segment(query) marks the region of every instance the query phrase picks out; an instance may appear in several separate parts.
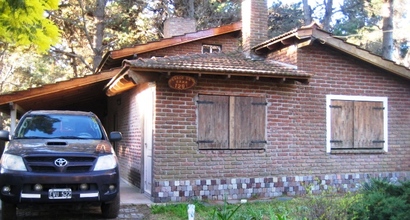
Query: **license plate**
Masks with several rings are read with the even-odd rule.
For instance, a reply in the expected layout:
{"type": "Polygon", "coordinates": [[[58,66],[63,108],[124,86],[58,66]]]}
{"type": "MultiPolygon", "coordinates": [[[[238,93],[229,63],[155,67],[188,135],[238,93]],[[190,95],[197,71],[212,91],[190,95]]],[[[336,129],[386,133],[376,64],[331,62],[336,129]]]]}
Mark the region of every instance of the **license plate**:
{"type": "Polygon", "coordinates": [[[70,188],[67,188],[63,189],[49,189],[49,194],[48,192],[49,198],[50,199],[71,199],[72,195],[72,192],[70,188]]]}

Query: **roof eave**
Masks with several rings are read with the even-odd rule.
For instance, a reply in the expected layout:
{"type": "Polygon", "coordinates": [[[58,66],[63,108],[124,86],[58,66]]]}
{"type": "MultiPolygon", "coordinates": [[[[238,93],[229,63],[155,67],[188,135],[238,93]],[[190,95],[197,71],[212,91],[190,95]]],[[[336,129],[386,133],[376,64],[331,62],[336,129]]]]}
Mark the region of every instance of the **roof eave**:
{"type": "Polygon", "coordinates": [[[222,76],[226,79],[230,79],[234,77],[247,77],[254,81],[258,81],[263,78],[272,80],[278,83],[289,83],[298,82],[302,84],[308,84],[310,79],[310,75],[302,76],[298,76],[290,74],[289,75],[283,74],[267,74],[266,71],[236,71],[222,70],[218,71],[212,70],[179,69],[153,68],[147,68],[131,67],[125,66],[109,84],[105,88],[107,96],[114,96],[137,86],[143,83],[155,81],[157,79],[161,76],[169,77],[173,74],[183,74],[196,75],[196,77],[200,78],[204,76],[222,76]]]}
{"type": "Polygon", "coordinates": [[[4,94],[0,96],[0,105],[9,104],[7,103],[21,101],[36,97],[42,96],[53,93],[56,93],[86,85],[87,85],[106,80],[112,78],[115,73],[115,69],[111,71],[108,71],[103,74],[99,74],[89,75],[84,77],[71,79],[69,80],[53,83],[55,84],[48,84],[40,87],[27,89],[28,90],[18,91],[8,94],[4,94]]]}
{"type": "Polygon", "coordinates": [[[309,25],[311,26],[304,27],[285,35],[281,38],[278,38],[273,41],[268,41],[253,48],[257,53],[262,53],[267,50],[272,51],[280,48],[286,46],[293,44],[299,44],[302,42],[306,42],[299,46],[305,46],[309,44],[314,41],[318,41],[323,44],[325,44],[359,59],[373,65],[410,80],[410,69],[406,68],[405,66],[399,65],[392,61],[384,59],[380,56],[373,54],[368,51],[361,48],[357,46],[346,42],[342,39],[334,37],[331,33],[322,30],[316,25],[309,25]]]}
{"type": "Polygon", "coordinates": [[[348,43],[341,39],[333,37],[328,33],[320,30],[315,29],[312,34],[313,37],[321,43],[332,47],[338,50],[348,54],[373,65],[386,70],[404,78],[410,79],[410,69],[406,68],[405,66],[399,65],[394,62],[373,54],[368,51],[358,47],[358,46],[348,43]]]}

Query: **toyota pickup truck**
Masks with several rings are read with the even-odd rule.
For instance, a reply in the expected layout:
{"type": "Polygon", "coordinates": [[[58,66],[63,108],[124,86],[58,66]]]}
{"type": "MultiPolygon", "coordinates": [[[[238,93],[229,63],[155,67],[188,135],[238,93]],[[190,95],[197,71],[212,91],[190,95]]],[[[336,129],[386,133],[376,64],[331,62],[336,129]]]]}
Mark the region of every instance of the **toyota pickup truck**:
{"type": "Polygon", "coordinates": [[[0,139],[7,142],[1,158],[0,179],[0,195],[2,206],[2,219],[16,219],[17,208],[23,208],[28,205],[43,204],[85,204],[100,205],[103,218],[116,218],[120,208],[120,189],[118,161],[111,142],[122,140],[121,132],[111,132],[108,136],[97,116],[91,112],[71,111],[30,111],[22,116],[13,133],[6,131],[0,131],[0,139]]]}

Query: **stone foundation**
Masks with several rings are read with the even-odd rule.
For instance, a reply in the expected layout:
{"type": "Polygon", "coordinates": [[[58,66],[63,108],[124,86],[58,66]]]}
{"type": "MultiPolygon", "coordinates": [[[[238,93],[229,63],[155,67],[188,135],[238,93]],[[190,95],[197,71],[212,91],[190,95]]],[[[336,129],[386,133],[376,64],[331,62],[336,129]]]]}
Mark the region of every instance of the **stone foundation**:
{"type": "Polygon", "coordinates": [[[165,181],[159,181],[155,182],[155,190],[152,196],[153,201],[157,203],[170,202],[185,202],[191,199],[204,200],[244,199],[257,198],[270,198],[282,196],[293,196],[302,195],[309,191],[313,193],[319,193],[324,190],[330,189],[342,192],[354,191],[358,190],[363,182],[373,178],[377,178],[386,179],[393,182],[410,180],[410,172],[390,172],[392,173],[352,174],[336,174],[322,175],[300,176],[276,177],[254,178],[211,179],[201,180],[187,180],[165,181]]]}

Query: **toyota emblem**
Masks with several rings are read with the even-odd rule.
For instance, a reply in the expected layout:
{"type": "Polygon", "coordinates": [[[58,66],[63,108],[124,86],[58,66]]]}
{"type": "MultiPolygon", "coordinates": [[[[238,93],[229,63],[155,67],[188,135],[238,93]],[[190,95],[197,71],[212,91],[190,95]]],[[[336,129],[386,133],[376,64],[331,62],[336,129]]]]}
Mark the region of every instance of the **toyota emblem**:
{"type": "Polygon", "coordinates": [[[63,167],[67,165],[68,163],[69,162],[65,159],[63,158],[59,158],[55,160],[54,163],[57,167],[63,167]]]}

